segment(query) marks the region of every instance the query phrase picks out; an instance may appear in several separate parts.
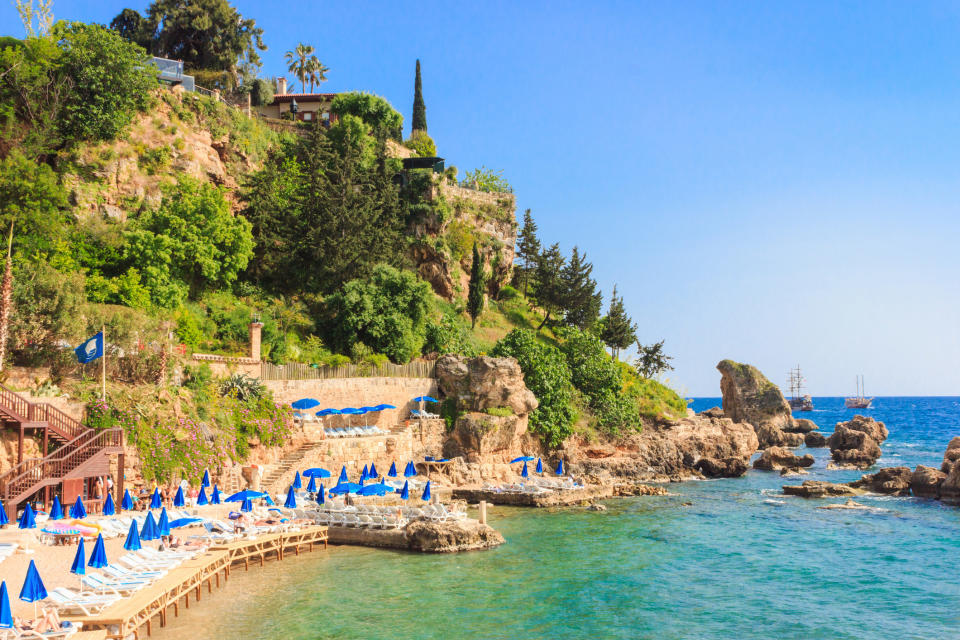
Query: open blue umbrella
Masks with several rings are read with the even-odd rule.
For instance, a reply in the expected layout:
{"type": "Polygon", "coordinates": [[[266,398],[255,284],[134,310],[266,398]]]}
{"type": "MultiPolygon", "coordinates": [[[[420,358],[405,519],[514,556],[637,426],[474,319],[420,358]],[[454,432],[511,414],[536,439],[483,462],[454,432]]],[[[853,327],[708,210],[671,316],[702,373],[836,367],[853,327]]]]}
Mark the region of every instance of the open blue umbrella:
{"type": "Polygon", "coordinates": [[[543,473],[543,469],[542,458],[537,458],[536,472],[541,474],[543,473]]]}
{"type": "Polygon", "coordinates": [[[557,466],[555,471],[556,475],[563,475],[564,471],[563,459],[560,459],[557,466]]]}
{"type": "Polygon", "coordinates": [[[325,489],[323,484],[321,483],[318,490],[316,499],[317,503],[321,505],[325,503],[325,489]]]}
{"type": "Polygon", "coordinates": [[[307,490],[309,493],[316,493],[317,487],[316,481],[316,477],[311,475],[308,483],[307,490]]]}
{"type": "Polygon", "coordinates": [[[302,480],[299,472],[295,470],[295,475],[291,486],[295,489],[301,489],[303,485],[302,484],[302,480]]]}
{"type": "Polygon", "coordinates": [[[388,472],[388,476],[391,477],[397,477],[398,475],[395,462],[396,461],[392,462],[391,466],[388,472]]]}
{"type": "Polygon", "coordinates": [[[158,534],[161,536],[167,536],[171,535],[168,516],[165,506],[161,512],[157,525],[158,534]]]}
{"type": "Polygon", "coordinates": [[[251,499],[248,498],[243,500],[240,509],[241,512],[250,512],[253,510],[252,503],[251,499]]]}
{"type": "Polygon", "coordinates": [[[0,584],[0,629],[8,629],[13,628],[13,623],[12,612],[6,582],[2,581],[0,584]]]}
{"type": "Polygon", "coordinates": [[[374,407],[373,408],[374,411],[381,411],[389,409],[395,409],[397,408],[393,405],[389,404],[379,404],[374,407]]]}
{"type": "Polygon", "coordinates": [[[405,481],[405,483],[400,494],[400,498],[403,500],[409,500],[409,481],[405,481]]]}
{"type": "Polygon", "coordinates": [[[19,599],[25,602],[35,602],[45,599],[48,595],[37,569],[34,560],[31,559],[23,586],[19,595],[19,599]]]}
{"type": "Polygon", "coordinates": [[[269,494],[264,494],[263,499],[266,505],[271,506],[275,506],[275,502],[269,494]]]}
{"type": "Polygon", "coordinates": [[[109,565],[106,554],[104,540],[102,534],[99,534],[88,563],[92,568],[102,568],[109,565]]]}
{"type": "Polygon", "coordinates": [[[368,496],[381,496],[393,491],[388,486],[379,483],[375,483],[364,487],[358,492],[359,495],[368,496]]]}
{"type": "Polygon", "coordinates": [[[115,505],[112,495],[113,494],[108,491],[106,499],[104,503],[102,511],[103,515],[109,516],[113,516],[116,512],[115,505]]]}
{"type": "Polygon", "coordinates": [[[125,489],[123,498],[121,502],[121,506],[122,510],[133,510],[133,501],[129,491],[125,489]]]}
{"type": "Polygon", "coordinates": [[[36,528],[35,516],[33,510],[28,502],[27,502],[18,524],[18,529],[29,529],[36,528]]]}
{"type": "Polygon", "coordinates": [[[291,403],[292,408],[298,410],[307,410],[315,407],[320,405],[320,402],[318,400],[311,398],[304,398],[291,403]]]}
{"type": "Polygon", "coordinates": [[[158,486],[154,491],[149,505],[150,509],[160,509],[162,506],[162,501],[158,486]]]}
{"type": "Polygon", "coordinates": [[[221,503],[220,493],[216,483],[213,488],[213,491],[211,496],[210,503],[214,505],[217,505],[221,503]]]}
{"type": "MultiPolygon", "coordinates": [[[[9,522],[3,503],[0,500],[0,526],[6,526],[9,522]]],[[[62,512],[61,515],[62,517],[62,512]]]]}
{"type": "Polygon", "coordinates": [[[411,401],[416,402],[431,402],[435,403],[439,401],[430,396],[418,396],[411,401]]]}
{"type": "Polygon", "coordinates": [[[431,498],[431,485],[430,481],[428,481],[423,492],[421,499],[424,501],[429,501],[431,498]]]}
{"type": "Polygon", "coordinates": [[[264,497],[268,495],[262,492],[246,489],[233,494],[225,499],[224,502],[242,502],[246,500],[250,500],[264,497]]]}
{"type": "Polygon", "coordinates": [[[531,456],[520,456],[510,461],[511,464],[519,462],[524,462],[533,461],[535,458],[531,456]]]}
{"type": "Polygon", "coordinates": [[[80,576],[85,575],[85,570],[86,566],[84,540],[81,536],[79,541],[76,554],[70,569],[70,572],[80,576]]]}
{"type": "Polygon", "coordinates": [[[204,506],[210,504],[205,491],[205,487],[201,485],[200,490],[197,497],[196,504],[198,506],[204,506]]]}
{"type": "Polygon", "coordinates": [[[329,490],[329,494],[334,495],[352,493],[356,493],[363,487],[359,484],[346,482],[347,483],[341,483],[329,490]]]}
{"type": "Polygon", "coordinates": [[[211,485],[209,470],[205,469],[203,477],[201,483],[201,488],[206,487],[210,487],[211,485]]]}
{"type": "Polygon", "coordinates": [[[521,477],[526,478],[529,476],[527,464],[528,463],[524,462],[521,474],[521,477]]]}
{"type": "Polygon", "coordinates": [[[170,528],[172,529],[190,525],[198,522],[202,522],[203,518],[189,517],[187,518],[179,518],[174,520],[169,523],[170,528]]]}
{"type": "Polygon", "coordinates": [[[375,479],[379,477],[379,473],[378,473],[374,463],[371,463],[370,467],[369,476],[369,477],[375,479]]]}
{"type": "Polygon", "coordinates": [[[330,478],[332,474],[328,470],[321,468],[311,468],[304,471],[302,475],[306,477],[317,478],[330,478]]]}
{"type": "Polygon", "coordinates": [[[284,507],[290,509],[295,509],[297,506],[296,501],[295,488],[291,485],[288,489],[286,499],[284,503],[284,507]]]}
{"type": "Polygon", "coordinates": [[[71,518],[78,519],[83,519],[87,517],[87,514],[80,496],[78,496],[74,504],[70,509],[69,514],[71,518]]]}
{"type": "Polygon", "coordinates": [[[59,497],[55,495],[53,501],[50,511],[49,515],[49,519],[54,521],[63,519],[64,516],[61,503],[60,502],[59,497]]]}
{"type": "Polygon", "coordinates": [[[340,484],[348,482],[348,477],[345,465],[343,465],[340,474],[338,478],[338,484],[340,484]]]}
{"type": "Polygon", "coordinates": [[[131,523],[128,534],[123,546],[127,551],[138,551],[141,547],[140,538],[135,519],[131,523]]]}
{"type": "Polygon", "coordinates": [[[144,541],[149,541],[159,539],[160,534],[155,521],[152,515],[152,512],[148,511],[142,528],[140,532],[140,539],[144,541]]]}
{"type": "Polygon", "coordinates": [[[174,507],[181,508],[185,507],[185,501],[182,484],[181,486],[179,486],[173,502],[174,507]]]}

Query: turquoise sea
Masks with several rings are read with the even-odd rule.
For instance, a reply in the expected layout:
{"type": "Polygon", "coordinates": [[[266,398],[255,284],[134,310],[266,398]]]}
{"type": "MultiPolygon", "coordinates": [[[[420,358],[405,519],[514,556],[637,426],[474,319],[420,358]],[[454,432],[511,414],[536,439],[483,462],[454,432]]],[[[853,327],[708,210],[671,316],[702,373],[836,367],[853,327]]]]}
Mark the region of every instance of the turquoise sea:
{"type": "MultiPolygon", "coordinates": [[[[779,486],[797,479],[781,480],[778,474],[752,471],[742,478],[672,484],[669,496],[610,500],[607,511],[494,509],[490,523],[503,532],[508,543],[493,551],[439,556],[340,548],[233,574],[228,586],[174,621],[161,637],[206,640],[269,638],[307,639],[324,638],[611,638],[705,639],[802,638],[847,639],[960,638],[960,509],[914,498],[858,497],[871,511],[817,510],[825,502],[783,497],[779,486]]],[[[938,468],[949,439],[960,434],[960,398],[878,398],[866,413],[886,422],[891,433],[878,466],[929,464],[938,468]]],[[[808,415],[828,434],[836,421],[853,416],[838,398],[814,398],[818,410],[808,415]]],[[[857,472],[826,470],[828,449],[813,449],[817,461],[808,478],[847,481],[860,476],[857,472]]],[[[717,399],[697,399],[692,407],[698,410],[721,404],[717,399]]]]}

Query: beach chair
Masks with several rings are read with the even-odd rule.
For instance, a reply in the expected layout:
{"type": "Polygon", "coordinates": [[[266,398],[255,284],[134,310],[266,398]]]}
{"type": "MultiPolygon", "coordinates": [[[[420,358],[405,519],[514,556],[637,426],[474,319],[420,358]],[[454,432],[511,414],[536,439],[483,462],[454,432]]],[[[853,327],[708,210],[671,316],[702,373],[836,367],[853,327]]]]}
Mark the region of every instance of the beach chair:
{"type": "Polygon", "coordinates": [[[113,563],[102,568],[102,571],[111,577],[116,580],[125,580],[129,581],[136,580],[153,581],[166,575],[168,571],[138,571],[121,567],[113,563]]]}
{"type": "Polygon", "coordinates": [[[83,585],[90,588],[99,594],[111,594],[123,597],[128,596],[150,583],[145,581],[131,582],[123,582],[109,579],[97,573],[89,573],[80,577],[83,585]]]}
{"type": "Polygon", "coordinates": [[[47,631],[42,633],[36,631],[32,629],[24,630],[17,630],[13,629],[7,630],[7,635],[0,631],[0,638],[6,639],[8,636],[15,640],[23,639],[36,640],[63,640],[78,632],[81,623],[73,623],[65,622],[70,626],[62,627],[59,629],[47,631]]]}
{"type": "Polygon", "coordinates": [[[48,592],[47,602],[56,608],[60,614],[73,615],[82,615],[91,616],[99,613],[105,608],[120,600],[119,596],[115,595],[79,594],[64,587],[58,587],[48,592]]]}

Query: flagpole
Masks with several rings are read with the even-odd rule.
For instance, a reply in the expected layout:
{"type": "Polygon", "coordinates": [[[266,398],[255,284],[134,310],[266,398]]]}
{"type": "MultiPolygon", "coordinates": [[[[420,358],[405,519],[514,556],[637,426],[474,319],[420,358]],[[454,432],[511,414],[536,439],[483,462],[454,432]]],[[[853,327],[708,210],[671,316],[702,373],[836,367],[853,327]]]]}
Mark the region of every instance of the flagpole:
{"type": "Polygon", "coordinates": [[[102,325],[101,331],[102,337],[103,346],[102,363],[101,378],[102,388],[102,400],[105,401],[106,397],[105,387],[106,375],[106,348],[105,325],[102,325]]]}

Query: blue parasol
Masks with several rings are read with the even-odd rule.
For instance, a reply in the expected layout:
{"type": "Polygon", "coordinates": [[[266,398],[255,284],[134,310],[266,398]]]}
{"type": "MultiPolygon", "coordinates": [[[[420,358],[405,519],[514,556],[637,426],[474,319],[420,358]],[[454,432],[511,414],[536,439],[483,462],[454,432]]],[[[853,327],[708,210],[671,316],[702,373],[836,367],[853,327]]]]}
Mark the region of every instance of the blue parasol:
{"type": "Polygon", "coordinates": [[[302,475],[306,477],[317,478],[327,478],[331,477],[331,472],[325,469],[321,468],[311,468],[304,471],[302,475]]]}
{"type": "Polygon", "coordinates": [[[70,569],[70,572],[77,575],[85,575],[86,562],[85,561],[85,550],[83,537],[79,540],[76,554],[70,569]]]}
{"type": "Polygon", "coordinates": [[[36,528],[34,513],[28,501],[18,523],[18,529],[31,529],[36,528]]]}
{"type": "Polygon", "coordinates": [[[409,481],[405,481],[405,483],[400,494],[400,498],[403,500],[409,500],[409,481]]]}
{"type": "Polygon", "coordinates": [[[121,506],[122,510],[132,510],[134,505],[133,506],[133,501],[128,489],[124,491],[124,496],[121,502],[121,506]]]}
{"type": "Polygon", "coordinates": [[[317,412],[315,415],[319,417],[323,417],[331,415],[340,415],[341,411],[337,409],[333,408],[328,408],[317,412]]]}
{"type": "Polygon", "coordinates": [[[6,582],[2,581],[0,584],[0,629],[9,629],[13,628],[13,622],[12,613],[6,582]]]}
{"type": "Polygon", "coordinates": [[[521,477],[526,478],[529,476],[527,464],[525,461],[521,472],[521,477]]]}
{"type": "Polygon", "coordinates": [[[361,483],[366,480],[370,478],[369,471],[367,465],[364,465],[361,475],[361,483]]]}
{"type": "Polygon", "coordinates": [[[439,401],[430,396],[418,396],[411,401],[416,402],[431,402],[435,403],[439,401]]]}
{"type": "Polygon", "coordinates": [[[371,478],[375,479],[379,477],[379,474],[376,469],[375,464],[376,463],[371,463],[370,467],[369,476],[371,478]]]}
{"type": "Polygon", "coordinates": [[[320,405],[320,402],[318,400],[311,398],[304,398],[291,403],[291,408],[298,410],[307,410],[315,407],[320,405]]]}
{"type": "Polygon", "coordinates": [[[511,464],[519,462],[524,462],[533,461],[535,458],[531,456],[520,456],[510,461],[511,464]]]}
{"type": "Polygon", "coordinates": [[[152,515],[152,512],[148,511],[142,528],[140,532],[140,540],[149,541],[158,539],[160,536],[156,523],[152,515]]]}
{"type": "Polygon", "coordinates": [[[557,466],[555,471],[556,475],[563,475],[564,471],[563,459],[560,459],[557,466]]]}
{"type": "Polygon", "coordinates": [[[341,483],[329,490],[330,495],[353,493],[357,493],[362,487],[360,484],[345,482],[347,483],[341,483]]]}
{"type": "Polygon", "coordinates": [[[431,498],[431,483],[428,479],[428,482],[427,482],[421,498],[424,501],[429,501],[431,498]]]}
{"type": "Polygon", "coordinates": [[[6,512],[4,507],[2,501],[0,501],[0,526],[4,526],[9,524],[9,520],[6,514],[6,512]]]}
{"type": "Polygon", "coordinates": [[[387,475],[390,477],[397,477],[398,475],[395,462],[396,461],[392,462],[392,463],[387,475]]]}
{"type": "Polygon", "coordinates": [[[325,503],[325,489],[323,484],[321,482],[319,489],[317,493],[317,500],[316,498],[317,503],[321,505],[325,503]]]}
{"type": "Polygon", "coordinates": [[[346,469],[344,464],[338,478],[338,484],[340,484],[348,482],[348,477],[346,469]]]}
{"type": "Polygon", "coordinates": [[[241,512],[251,512],[253,509],[252,505],[252,501],[248,498],[243,500],[240,509],[241,512]]]}
{"type": "Polygon", "coordinates": [[[109,491],[103,506],[102,513],[107,516],[111,516],[115,515],[116,511],[115,504],[112,495],[109,491]]]}
{"type": "Polygon", "coordinates": [[[179,518],[174,520],[169,523],[171,529],[183,527],[203,521],[203,518],[189,517],[187,518],[179,518]]]}
{"type": "Polygon", "coordinates": [[[395,409],[397,408],[393,405],[389,404],[379,404],[372,408],[376,411],[381,411],[389,409],[395,409]]]}
{"type": "Polygon", "coordinates": [[[63,519],[64,516],[61,503],[60,502],[59,497],[55,495],[53,501],[50,511],[49,515],[49,519],[54,521],[63,519]]]}
{"type": "Polygon", "coordinates": [[[83,519],[87,517],[87,514],[80,496],[78,496],[74,504],[70,509],[69,514],[71,518],[78,519],[83,519]]]}
{"type": "Polygon", "coordinates": [[[217,505],[221,503],[220,493],[218,488],[215,483],[213,490],[210,501],[210,504],[217,505]]]}
{"type": "Polygon", "coordinates": [[[162,506],[162,501],[158,486],[154,491],[149,505],[150,509],[160,509],[162,506]]]}
{"type": "Polygon", "coordinates": [[[178,487],[177,492],[174,497],[173,506],[180,508],[185,507],[185,502],[182,485],[178,487]]]}
{"type": "Polygon", "coordinates": [[[543,472],[543,468],[542,459],[538,458],[536,468],[536,472],[542,474],[543,472]]]}
{"type": "Polygon", "coordinates": [[[268,494],[261,492],[247,489],[233,494],[224,500],[224,502],[242,502],[246,500],[250,500],[264,497],[268,494]]]}
{"type": "Polygon", "coordinates": [[[34,602],[45,599],[48,595],[37,569],[34,560],[31,559],[23,586],[19,595],[19,599],[25,602],[34,602]]]}
{"type": "Polygon", "coordinates": [[[294,509],[297,507],[296,500],[295,490],[292,484],[288,489],[286,499],[284,503],[284,507],[290,509],[294,509]]]}
{"type": "Polygon", "coordinates": [[[387,493],[392,492],[391,488],[383,484],[376,483],[364,487],[359,491],[359,495],[368,496],[382,496],[387,493]]]}
{"type": "Polygon", "coordinates": [[[310,478],[307,487],[307,491],[310,493],[316,493],[317,488],[316,479],[314,476],[310,476],[310,478]]]}
{"type": "Polygon", "coordinates": [[[407,463],[404,472],[404,477],[408,478],[413,477],[417,475],[414,464],[413,465],[412,461],[407,463]]]}
{"type": "Polygon", "coordinates": [[[171,535],[168,516],[165,506],[161,512],[157,525],[157,529],[160,536],[167,536],[171,535]]]}
{"type": "Polygon", "coordinates": [[[206,487],[210,487],[211,485],[209,470],[205,469],[203,477],[201,483],[201,488],[206,487]]]}
{"type": "Polygon", "coordinates": [[[295,489],[301,489],[303,485],[302,484],[302,480],[299,472],[297,470],[294,477],[293,481],[291,486],[295,489]]]}
{"type": "Polygon", "coordinates": [[[200,490],[197,497],[196,504],[198,506],[205,506],[209,504],[209,501],[206,495],[205,488],[202,484],[200,490]]]}
{"type": "Polygon", "coordinates": [[[106,554],[104,540],[102,534],[99,534],[88,563],[90,567],[97,568],[102,568],[109,565],[106,554]]]}
{"type": "Polygon", "coordinates": [[[266,505],[270,506],[274,506],[275,504],[274,500],[272,498],[269,494],[264,494],[263,499],[266,505]]]}
{"type": "Polygon", "coordinates": [[[134,519],[131,523],[128,533],[128,535],[124,543],[123,548],[129,551],[138,551],[141,547],[140,539],[136,521],[134,519]]]}

